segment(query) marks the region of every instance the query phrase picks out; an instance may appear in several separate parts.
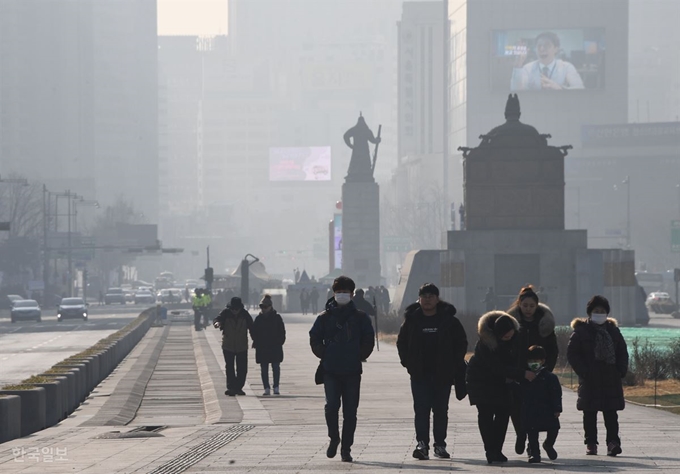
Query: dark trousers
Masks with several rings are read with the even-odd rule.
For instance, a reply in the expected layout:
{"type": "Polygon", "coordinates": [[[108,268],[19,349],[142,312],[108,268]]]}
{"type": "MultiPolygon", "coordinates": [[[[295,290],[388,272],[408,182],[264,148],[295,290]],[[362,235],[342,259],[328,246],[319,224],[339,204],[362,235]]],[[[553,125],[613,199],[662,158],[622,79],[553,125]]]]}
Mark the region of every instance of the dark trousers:
{"type": "Polygon", "coordinates": [[[226,375],[227,389],[234,391],[242,390],[246,380],[248,366],[247,363],[247,351],[235,353],[223,349],[223,351],[226,367],[226,375]]]}
{"type": "Polygon", "coordinates": [[[196,330],[202,329],[201,328],[201,311],[199,310],[194,309],[194,325],[196,330]]]}
{"type": "Polygon", "coordinates": [[[208,327],[210,324],[209,315],[210,317],[210,312],[207,307],[202,311],[203,321],[203,325],[204,327],[208,327]]]}
{"type": "Polygon", "coordinates": [[[361,374],[350,375],[324,374],[324,386],[326,402],[325,409],[325,415],[329,439],[336,440],[340,439],[339,428],[339,410],[342,404],[343,414],[343,420],[342,439],[341,450],[349,450],[353,444],[357,421],[357,410],[359,405],[361,374]]]}
{"type": "MultiPolygon", "coordinates": [[[[528,430],[527,433],[530,453],[535,454],[540,454],[539,441],[539,430],[528,430]]],[[[555,446],[554,445],[558,435],[559,429],[551,429],[553,430],[548,430],[544,444],[549,447],[555,446]]]]}
{"type": "Polygon", "coordinates": [[[428,375],[426,378],[418,380],[411,379],[411,386],[415,416],[415,420],[416,440],[424,442],[429,448],[430,438],[429,434],[430,428],[430,415],[432,412],[434,443],[437,446],[446,447],[446,443],[448,419],[448,410],[451,391],[451,385],[444,383],[437,383],[434,375],[428,375]]]}
{"type": "MultiPolygon", "coordinates": [[[[607,445],[611,442],[613,442],[620,445],[618,415],[617,410],[613,410],[609,411],[602,411],[606,430],[606,441],[607,445]]],[[[583,411],[583,424],[585,435],[584,440],[585,444],[598,444],[597,416],[598,412],[594,411],[583,411]]]]}
{"type": "Polygon", "coordinates": [[[477,405],[478,413],[478,424],[481,436],[484,444],[486,454],[495,454],[501,452],[504,443],[510,416],[510,407],[503,405],[483,405],[477,405]]]}
{"type": "Polygon", "coordinates": [[[311,299],[313,300],[311,302],[312,314],[317,314],[318,312],[318,300],[311,299]]]}
{"type": "MultiPolygon", "coordinates": [[[[270,389],[269,378],[269,363],[261,363],[261,376],[264,389],[270,389]]],[[[279,387],[280,373],[280,363],[271,363],[273,376],[273,385],[276,389],[279,387]]]]}

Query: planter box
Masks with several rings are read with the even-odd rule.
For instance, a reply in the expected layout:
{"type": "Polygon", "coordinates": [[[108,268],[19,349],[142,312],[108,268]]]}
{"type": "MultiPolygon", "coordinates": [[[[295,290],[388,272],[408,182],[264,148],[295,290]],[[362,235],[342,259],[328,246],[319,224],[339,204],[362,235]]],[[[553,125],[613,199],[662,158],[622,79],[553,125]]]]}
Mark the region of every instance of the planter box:
{"type": "Polygon", "coordinates": [[[23,437],[46,428],[46,412],[45,408],[46,398],[46,394],[45,389],[39,387],[27,390],[0,390],[0,395],[18,395],[21,399],[21,427],[20,436],[23,437]]]}
{"type": "Polygon", "coordinates": [[[21,397],[13,395],[9,395],[7,396],[0,396],[0,444],[20,437],[21,435],[21,397]]]}
{"type": "Polygon", "coordinates": [[[63,418],[67,418],[69,414],[73,412],[79,403],[76,393],[77,389],[77,373],[70,371],[65,372],[61,372],[57,374],[38,374],[41,376],[50,377],[56,379],[65,379],[63,383],[64,387],[63,412],[64,410],[63,418]]]}
{"type": "Polygon", "coordinates": [[[61,421],[62,409],[62,400],[60,382],[55,380],[54,382],[42,383],[33,383],[29,385],[43,388],[45,391],[45,419],[46,427],[50,427],[55,425],[61,421]]]}
{"type": "Polygon", "coordinates": [[[75,394],[77,402],[76,407],[83,401],[87,398],[87,383],[86,368],[85,364],[74,363],[64,364],[66,365],[58,364],[54,367],[64,368],[68,369],[76,374],[76,385],[75,394]]]}

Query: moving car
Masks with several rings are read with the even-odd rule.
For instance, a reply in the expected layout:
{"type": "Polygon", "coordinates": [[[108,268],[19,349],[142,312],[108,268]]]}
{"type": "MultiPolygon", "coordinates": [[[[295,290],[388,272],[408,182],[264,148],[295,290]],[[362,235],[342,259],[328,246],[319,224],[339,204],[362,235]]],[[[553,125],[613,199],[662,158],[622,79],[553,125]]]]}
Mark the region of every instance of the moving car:
{"type": "Polygon", "coordinates": [[[135,293],[134,304],[155,304],[156,300],[152,293],[148,291],[139,291],[135,293]]]}
{"type": "Polygon", "coordinates": [[[653,292],[648,295],[646,303],[647,308],[655,313],[660,314],[670,314],[677,310],[677,306],[675,302],[671,299],[668,293],[662,292],[653,292]]]}
{"type": "Polygon", "coordinates": [[[105,304],[107,305],[116,303],[124,305],[126,304],[125,296],[124,292],[122,288],[109,288],[106,292],[104,300],[105,304]]]}
{"type": "Polygon", "coordinates": [[[88,306],[82,298],[63,298],[58,308],[57,319],[60,323],[63,319],[72,318],[78,318],[87,321],[88,319],[88,306]]]}
{"type": "Polygon", "coordinates": [[[14,323],[19,320],[34,320],[37,322],[41,322],[41,309],[36,300],[19,300],[14,302],[14,304],[11,310],[11,322],[14,323]]]}

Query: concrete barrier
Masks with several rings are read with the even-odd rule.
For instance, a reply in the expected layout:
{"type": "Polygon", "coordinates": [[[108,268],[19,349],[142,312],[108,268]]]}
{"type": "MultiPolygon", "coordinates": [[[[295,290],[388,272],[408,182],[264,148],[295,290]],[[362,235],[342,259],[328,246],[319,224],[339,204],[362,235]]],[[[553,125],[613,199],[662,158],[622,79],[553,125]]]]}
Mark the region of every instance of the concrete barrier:
{"type": "Polygon", "coordinates": [[[54,366],[55,367],[63,368],[75,373],[76,377],[75,391],[75,395],[77,402],[76,406],[83,402],[87,397],[88,392],[86,387],[87,383],[87,373],[85,364],[77,363],[59,363],[54,366]]]}
{"type": "Polygon", "coordinates": [[[44,388],[40,387],[36,387],[23,390],[0,390],[0,395],[18,395],[21,399],[21,405],[20,436],[23,437],[46,428],[46,393],[44,388]]]}
{"type": "Polygon", "coordinates": [[[21,435],[21,397],[14,395],[0,395],[0,444],[20,437],[21,435]]]}
{"type": "Polygon", "coordinates": [[[56,372],[47,372],[38,375],[53,378],[65,378],[65,390],[66,396],[64,400],[65,416],[66,417],[75,410],[79,403],[77,395],[77,374],[74,372],[66,368],[56,369],[58,368],[51,368],[56,372]]]}
{"type": "Polygon", "coordinates": [[[35,383],[30,383],[30,385],[43,388],[45,391],[45,426],[48,427],[55,425],[61,421],[62,407],[62,394],[59,381],[51,381],[53,382],[35,383]]]}

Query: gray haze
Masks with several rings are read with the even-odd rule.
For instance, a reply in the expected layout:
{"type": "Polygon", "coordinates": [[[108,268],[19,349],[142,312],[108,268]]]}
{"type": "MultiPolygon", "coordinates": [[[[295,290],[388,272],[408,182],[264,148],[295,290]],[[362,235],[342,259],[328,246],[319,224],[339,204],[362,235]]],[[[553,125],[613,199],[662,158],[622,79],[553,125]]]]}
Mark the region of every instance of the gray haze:
{"type": "MultiPolygon", "coordinates": [[[[374,133],[382,124],[382,137],[375,174],[381,194],[381,268],[388,285],[396,284],[399,268],[409,250],[443,248],[441,233],[461,226],[457,210],[463,201],[463,171],[458,146],[477,146],[480,136],[501,123],[514,68],[499,51],[551,28],[561,35],[563,57],[577,66],[584,90],[562,91],[518,90],[525,122],[552,136],[550,144],[575,146],[566,160],[566,228],[588,230],[590,248],[634,248],[637,267],[661,272],[680,265],[680,253],[671,252],[671,220],[680,220],[680,2],[674,0],[512,0],[404,2],[396,0],[229,0],[229,34],[210,38],[158,36],[154,0],[0,0],[0,178],[20,177],[56,193],[70,190],[101,206],[79,210],[79,231],[84,235],[109,228],[98,222],[105,208],[117,206],[125,222],[156,224],[162,247],[184,249],[183,253],[125,259],[119,263],[149,282],[162,270],[172,270],[179,279],[202,276],[208,245],[216,274],[235,270],[245,253],[259,256],[270,274],[291,279],[294,267],[320,277],[329,273],[329,221],[333,219],[351,154],[342,137],[362,113],[374,133]],[[309,181],[272,181],[271,148],[331,147],[330,181],[309,181]],[[598,64],[586,64],[586,52],[601,59],[598,64]],[[633,133],[630,124],[650,124],[633,133]]],[[[118,268],[99,256],[91,268],[105,279],[118,268]]],[[[36,263],[14,281],[42,279],[40,263],[36,263]]],[[[0,207],[0,221],[9,220],[8,197],[0,207]]],[[[44,237],[41,223],[29,237],[40,243],[44,237]]],[[[55,231],[65,231],[66,219],[55,223],[55,231]]]]}

